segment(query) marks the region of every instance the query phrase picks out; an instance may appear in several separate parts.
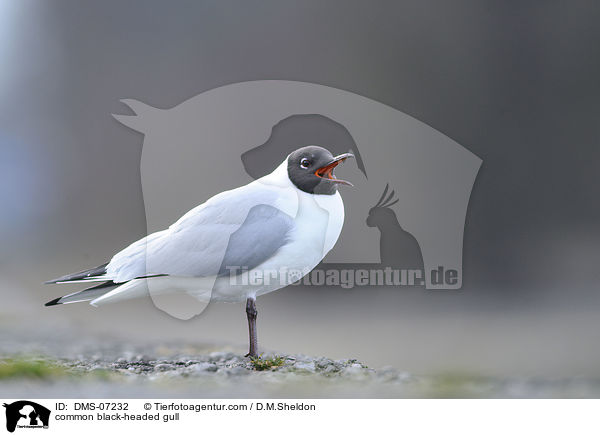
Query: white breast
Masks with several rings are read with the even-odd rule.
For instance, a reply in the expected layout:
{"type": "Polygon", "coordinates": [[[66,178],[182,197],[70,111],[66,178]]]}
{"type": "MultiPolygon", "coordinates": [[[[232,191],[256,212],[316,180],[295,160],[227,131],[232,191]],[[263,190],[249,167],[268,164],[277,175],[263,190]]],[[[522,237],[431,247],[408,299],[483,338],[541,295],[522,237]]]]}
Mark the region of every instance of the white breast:
{"type": "Polygon", "coordinates": [[[327,212],[329,216],[327,227],[324,253],[323,257],[333,248],[339,237],[343,226],[345,213],[344,210],[344,205],[340,194],[337,191],[335,195],[313,195],[318,206],[327,212]]]}
{"type": "Polygon", "coordinates": [[[271,274],[269,285],[240,285],[241,282],[249,282],[249,276],[253,271],[241,274],[237,278],[236,285],[231,285],[230,277],[223,277],[216,280],[212,293],[212,299],[224,301],[241,301],[250,296],[259,296],[285,287],[291,271],[300,279],[321,262],[324,257],[334,246],[341,232],[344,219],[344,209],[341,197],[338,192],[334,195],[313,195],[294,189],[298,197],[297,212],[294,218],[295,226],[290,237],[290,242],[278,250],[274,256],[254,269],[264,276],[271,274]]]}

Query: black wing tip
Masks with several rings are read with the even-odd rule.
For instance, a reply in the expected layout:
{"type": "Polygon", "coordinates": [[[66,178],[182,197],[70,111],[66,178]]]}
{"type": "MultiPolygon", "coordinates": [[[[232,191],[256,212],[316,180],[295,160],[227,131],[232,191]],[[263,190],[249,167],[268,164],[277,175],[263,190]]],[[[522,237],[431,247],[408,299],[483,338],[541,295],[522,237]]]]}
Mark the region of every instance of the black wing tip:
{"type": "Polygon", "coordinates": [[[54,299],[46,303],[45,306],[49,306],[60,305],[60,300],[63,298],[61,297],[54,299]]]}
{"type": "Polygon", "coordinates": [[[72,281],[77,281],[82,280],[86,278],[97,277],[101,276],[105,274],[108,263],[103,264],[94,268],[79,272],[67,275],[62,276],[58,278],[47,281],[43,284],[54,284],[72,281]]]}

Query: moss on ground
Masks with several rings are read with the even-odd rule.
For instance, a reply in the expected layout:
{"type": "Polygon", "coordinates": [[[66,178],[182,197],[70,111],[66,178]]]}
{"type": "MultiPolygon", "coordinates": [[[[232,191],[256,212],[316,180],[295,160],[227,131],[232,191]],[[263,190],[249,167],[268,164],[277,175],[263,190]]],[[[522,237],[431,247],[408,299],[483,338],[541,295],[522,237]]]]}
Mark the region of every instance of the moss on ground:
{"type": "Polygon", "coordinates": [[[52,361],[37,358],[15,357],[9,358],[0,358],[0,380],[6,380],[22,378],[39,379],[52,379],[57,377],[66,375],[66,370],[62,367],[52,361]]]}
{"type": "Polygon", "coordinates": [[[255,371],[259,371],[270,370],[274,368],[283,366],[285,362],[284,358],[279,356],[275,356],[270,358],[262,358],[261,356],[251,358],[251,363],[255,371]]]}
{"type": "Polygon", "coordinates": [[[490,386],[490,379],[484,376],[460,372],[447,372],[435,375],[431,378],[431,382],[426,390],[425,397],[436,398],[473,398],[484,397],[487,390],[490,386]]]}

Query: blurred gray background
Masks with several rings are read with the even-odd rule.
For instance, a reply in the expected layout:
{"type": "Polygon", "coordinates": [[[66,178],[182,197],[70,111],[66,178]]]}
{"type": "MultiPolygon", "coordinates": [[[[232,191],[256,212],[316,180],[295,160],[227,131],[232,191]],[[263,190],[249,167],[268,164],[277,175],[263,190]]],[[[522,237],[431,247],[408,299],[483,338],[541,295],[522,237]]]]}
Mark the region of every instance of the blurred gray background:
{"type": "Polygon", "coordinates": [[[358,358],[373,366],[392,365],[418,373],[452,369],[466,369],[490,373],[600,376],[599,214],[600,52],[600,5],[591,1],[504,2],[478,1],[329,2],[79,1],[0,0],[0,197],[3,207],[0,216],[0,327],[5,335],[23,329],[33,338],[37,331],[75,331],[84,339],[170,340],[246,344],[246,321],[242,305],[211,305],[203,315],[185,323],[156,310],[149,298],[96,309],[86,304],[44,308],[43,303],[64,293],[65,287],[41,285],[47,279],[100,264],[146,232],[139,165],[143,137],[112,119],[110,113],[127,113],[119,98],[140,98],[152,106],[167,108],[214,87],[245,80],[282,79],[312,82],[348,90],[390,105],[439,130],[484,159],[471,198],[465,231],[463,290],[456,291],[289,288],[259,299],[259,333],[261,345],[275,351],[358,358]]]}

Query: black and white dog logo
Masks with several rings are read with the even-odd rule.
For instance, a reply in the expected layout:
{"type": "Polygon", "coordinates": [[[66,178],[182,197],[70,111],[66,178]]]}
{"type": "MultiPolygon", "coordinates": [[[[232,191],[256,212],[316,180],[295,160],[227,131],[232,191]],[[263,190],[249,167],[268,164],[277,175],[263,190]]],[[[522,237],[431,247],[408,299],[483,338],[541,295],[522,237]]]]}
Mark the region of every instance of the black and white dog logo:
{"type": "Polygon", "coordinates": [[[6,427],[9,432],[14,432],[16,428],[48,428],[50,415],[51,411],[43,406],[31,401],[22,400],[7,404],[2,404],[6,409],[6,427]]]}

